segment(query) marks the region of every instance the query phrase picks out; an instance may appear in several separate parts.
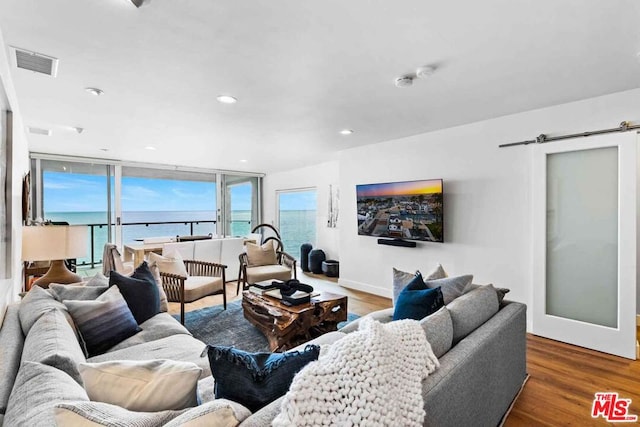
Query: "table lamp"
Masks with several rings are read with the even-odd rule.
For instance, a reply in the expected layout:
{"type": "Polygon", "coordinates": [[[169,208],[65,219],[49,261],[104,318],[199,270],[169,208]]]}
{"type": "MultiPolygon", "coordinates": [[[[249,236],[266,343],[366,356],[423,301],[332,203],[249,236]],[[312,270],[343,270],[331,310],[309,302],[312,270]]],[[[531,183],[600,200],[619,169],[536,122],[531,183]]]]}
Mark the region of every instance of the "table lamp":
{"type": "Polygon", "coordinates": [[[22,241],[22,261],[51,261],[50,268],[46,274],[33,283],[46,289],[52,283],[68,284],[83,281],[80,276],[71,272],[66,266],[64,260],[71,258],[78,258],[86,256],[88,232],[87,226],[73,226],[44,225],[40,226],[24,226],[22,230],[23,234],[22,241]]]}

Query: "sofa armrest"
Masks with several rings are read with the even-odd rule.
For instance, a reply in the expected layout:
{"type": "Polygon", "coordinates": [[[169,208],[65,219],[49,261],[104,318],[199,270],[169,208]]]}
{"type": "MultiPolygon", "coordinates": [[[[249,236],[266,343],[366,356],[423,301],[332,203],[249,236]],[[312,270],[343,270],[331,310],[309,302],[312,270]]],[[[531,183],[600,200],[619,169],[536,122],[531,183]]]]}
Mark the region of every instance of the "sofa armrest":
{"type": "Polygon", "coordinates": [[[340,329],[339,331],[345,333],[350,333],[358,330],[360,321],[366,317],[370,317],[382,323],[386,323],[391,322],[393,318],[394,308],[393,307],[384,309],[372,312],[362,317],[357,319],[340,329]]]}

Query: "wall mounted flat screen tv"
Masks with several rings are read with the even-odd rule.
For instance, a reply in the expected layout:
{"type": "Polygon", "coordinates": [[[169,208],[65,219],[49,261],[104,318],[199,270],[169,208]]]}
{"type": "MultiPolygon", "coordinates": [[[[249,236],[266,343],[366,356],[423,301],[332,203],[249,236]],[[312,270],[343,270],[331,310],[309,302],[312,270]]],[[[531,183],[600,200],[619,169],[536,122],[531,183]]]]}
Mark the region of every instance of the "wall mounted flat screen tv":
{"type": "Polygon", "coordinates": [[[438,242],[443,242],[443,179],[439,179],[356,185],[357,199],[358,234],[362,235],[410,240],[438,242]]]}

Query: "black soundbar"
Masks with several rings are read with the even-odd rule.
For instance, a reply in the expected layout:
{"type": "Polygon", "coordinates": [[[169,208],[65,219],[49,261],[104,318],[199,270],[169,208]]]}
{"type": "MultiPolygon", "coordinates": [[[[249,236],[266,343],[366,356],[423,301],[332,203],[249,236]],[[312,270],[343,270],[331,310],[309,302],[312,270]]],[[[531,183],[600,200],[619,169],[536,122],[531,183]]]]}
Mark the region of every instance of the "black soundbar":
{"type": "Polygon", "coordinates": [[[410,241],[399,239],[378,239],[378,244],[385,245],[395,246],[406,247],[416,247],[417,243],[414,241],[410,241]]]}

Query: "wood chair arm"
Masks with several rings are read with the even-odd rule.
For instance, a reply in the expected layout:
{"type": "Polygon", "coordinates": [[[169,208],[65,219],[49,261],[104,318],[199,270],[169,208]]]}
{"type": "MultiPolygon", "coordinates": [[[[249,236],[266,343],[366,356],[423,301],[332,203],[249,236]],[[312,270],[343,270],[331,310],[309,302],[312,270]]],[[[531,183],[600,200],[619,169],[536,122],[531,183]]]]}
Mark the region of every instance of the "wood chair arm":
{"type": "Polygon", "coordinates": [[[293,273],[293,279],[297,279],[296,259],[292,256],[285,252],[281,251],[280,250],[277,254],[278,260],[280,264],[288,267],[292,269],[293,273]]]}
{"type": "Polygon", "coordinates": [[[181,323],[184,324],[184,293],[186,277],[174,274],[160,272],[160,276],[162,280],[162,286],[167,296],[168,301],[175,302],[179,302],[181,306],[181,323]]]}

